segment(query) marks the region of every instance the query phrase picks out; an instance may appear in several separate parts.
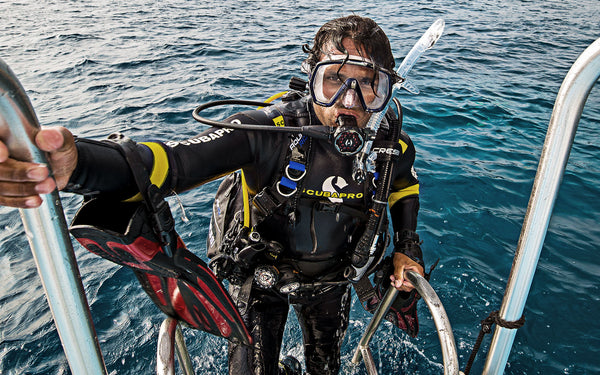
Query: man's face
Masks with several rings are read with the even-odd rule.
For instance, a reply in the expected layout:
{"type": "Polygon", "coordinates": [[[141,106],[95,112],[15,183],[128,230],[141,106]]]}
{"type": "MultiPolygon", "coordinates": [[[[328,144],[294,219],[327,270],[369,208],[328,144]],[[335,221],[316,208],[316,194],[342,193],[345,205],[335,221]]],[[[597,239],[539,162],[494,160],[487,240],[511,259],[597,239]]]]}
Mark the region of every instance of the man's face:
{"type": "MultiPolygon", "coordinates": [[[[316,104],[314,106],[316,115],[323,125],[332,127],[339,126],[336,122],[337,118],[341,115],[353,116],[356,120],[358,126],[362,128],[366,126],[371,114],[365,111],[360,102],[354,90],[349,89],[346,93],[340,96],[332,106],[326,107],[316,104]]],[[[340,72],[344,77],[353,78],[359,78],[363,76],[365,68],[352,65],[346,65],[340,72]]],[[[368,57],[364,50],[357,48],[351,39],[345,38],[342,43],[349,55],[363,56],[368,57]]],[[[345,55],[345,53],[339,51],[330,43],[326,43],[323,49],[325,53],[321,58],[320,62],[327,58],[327,55],[345,55]]]]}

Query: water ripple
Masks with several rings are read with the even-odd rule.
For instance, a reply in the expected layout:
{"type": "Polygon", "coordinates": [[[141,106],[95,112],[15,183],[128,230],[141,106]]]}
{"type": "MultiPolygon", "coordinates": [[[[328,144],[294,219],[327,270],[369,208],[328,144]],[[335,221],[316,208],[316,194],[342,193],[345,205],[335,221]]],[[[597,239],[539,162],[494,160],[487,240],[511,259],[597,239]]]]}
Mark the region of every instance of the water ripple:
{"type": "MultiPolygon", "coordinates": [[[[24,1],[0,3],[0,55],[14,70],[29,93],[42,125],[64,125],[79,134],[98,139],[120,129],[135,139],[190,137],[203,128],[189,116],[195,106],[210,100],[229,98],[263,99],[286,88],[291,76],[304,77],[297,68],[305,57],[300,48],[325,20],[354,12],[374,18],[389,35],[398,65],[425,28],[437,17],[444,17],[447,26],[443,37],[414,68],[410,78],[420,89],[420,95],[401,94],[404,111],[404,130],[410,134],[417,148],[416,168],[421,180],[421,206],[419,228],[427,263],[441,259],[430,280],[444,303],[454,328],[461,364],[465,364],[478,332],[478,322],[500,306],[555,96],[572,62],[598,35],[600,10],[596,0],[529,2],[419,0],[407,6],[388,1],[337,3],[299,0],[289,7],[268,0],[257,6],[246,1],[162,2],[135,0],[124,2],[47,2],[24,1]]],[[[600,308],[598,288],[599,194],[600,94],[596,88],[590,95],[576,137],[525,312],[528,323],[519,332],[505,374],[579,374],[600,372],[597,360],[600,332],[594,313],[600,308]]],[[[0,207],[0,373],[19,374],[69,373],[17,212],[0,207]]],[[[146,373],[155,366],[155,342],[161,315],[142,292],[132,273],[95,256],[76,245],[76,254],[109,373],[146,373]]],[[[421,335],[414,340],[384,324],[374,339],[373,350],[382,372],[426,374],[441,371],[441,357],[435,328],[424,304],[420,301],[421,335]]],[[[191,221],[177,223],[182,238],[203,257],[212,195],[218,183],[212,183],[180,197],[191,221]]],[[[199,332],[184,330],[197,373],[226,373],[225,341],[199,332]]],[[[348,334],[343,349],[344,373],[364,374],[364,368],[347,365],[369,317],[354,301],[348,334]]],[[[285,335],[284,351],[303,358],[297,323],[292,313],[285,335]]],[[[71,218],[81,199],[63,194],[67,215],[71,218]]],[[[227,116],[240,108],[220,108],[207,113],[215,118],[227,116]]],[[[481,371],[483,363],[476,363],[473,372],[481,371]]]]}

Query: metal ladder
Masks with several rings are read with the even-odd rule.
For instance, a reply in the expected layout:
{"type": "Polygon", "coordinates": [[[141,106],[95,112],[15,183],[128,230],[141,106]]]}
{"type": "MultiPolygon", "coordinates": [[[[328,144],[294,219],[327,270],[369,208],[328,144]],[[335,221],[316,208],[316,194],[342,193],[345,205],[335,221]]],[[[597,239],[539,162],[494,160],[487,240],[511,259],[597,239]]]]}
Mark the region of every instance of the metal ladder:
{"type": "MultiPolygon", "coordinates": [[[[508,321],[519,319],[522,315],[549,223],[551,214],[584,105],[591,90],[600,75],[600,38],[583,52],[573,65],[565,78],[557,96],[529,203],[499,317],[508,321]]],[[[72,372],[78,374],[107,374],[99,346],[68,233],[59,196],[56,192],[42,196],[44,203],[37,209],[19,210],[22,218],[42,283],[72,372]]],[[[29,138],[30,133],[40,127],[32,107],[21,85],[4,61],[0,60],[0,138],[8,145],[11,155],[21,155],[23,159],[45,164],[45,156],[36,149],[29,138]]],[[[503,374],[516,333],[514,330],[496,327],[483,374],[503,374]]],[[[167,332],[177,332],[176,322],[163,323],[167,332]]],[[[451,364],[451,373],[458,373],[458,367],[451,364]]],[[[448,350],[448,356],[454,357],[456,348],[448,350]]],[[[453,338],[441,340],[449,345],[453,343],[453,338]]],[[[444,355],[446,373],[446,355],[444,355]]]]}

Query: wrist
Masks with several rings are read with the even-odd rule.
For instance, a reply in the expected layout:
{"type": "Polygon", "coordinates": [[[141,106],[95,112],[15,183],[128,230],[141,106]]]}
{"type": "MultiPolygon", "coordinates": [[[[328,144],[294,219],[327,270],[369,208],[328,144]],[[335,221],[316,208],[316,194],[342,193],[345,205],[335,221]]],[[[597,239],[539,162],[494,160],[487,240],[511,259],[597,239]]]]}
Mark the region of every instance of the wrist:
{"type": "Polygon", "coordinates": [[[394,253],[400,253],[405,255],[422,266],[424,266],[424,264],[421,247],[420,248],[421,242],[419,236],[416,232],[406,229],[401,231],[394,234],[394,253]]]}

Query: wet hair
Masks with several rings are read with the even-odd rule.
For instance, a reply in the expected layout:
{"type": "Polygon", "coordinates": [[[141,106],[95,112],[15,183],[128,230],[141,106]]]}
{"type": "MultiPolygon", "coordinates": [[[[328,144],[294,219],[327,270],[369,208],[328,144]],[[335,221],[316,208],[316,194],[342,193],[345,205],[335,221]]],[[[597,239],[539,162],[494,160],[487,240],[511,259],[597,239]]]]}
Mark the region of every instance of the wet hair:
{"type": "Polygon", "coordinates": [[[361,48],[368,54],[367,58],[369,58],[378,65],[388,70],[393,71],[395,63],[388,38],[381,28],[372,19],[361,17],[356,15],[352,15],[332,20],[324,24],[318,31],[314,39],[314,44],[311,48],[308,44],[303,45],[302,50],[309,55],[304,63],[304,68],[311,71],[320,60],[322,56],[324,47],[329,41],[339,51],[348,54],[342,43],[343,39],[350,38],[357,47],[361,48]]]}

